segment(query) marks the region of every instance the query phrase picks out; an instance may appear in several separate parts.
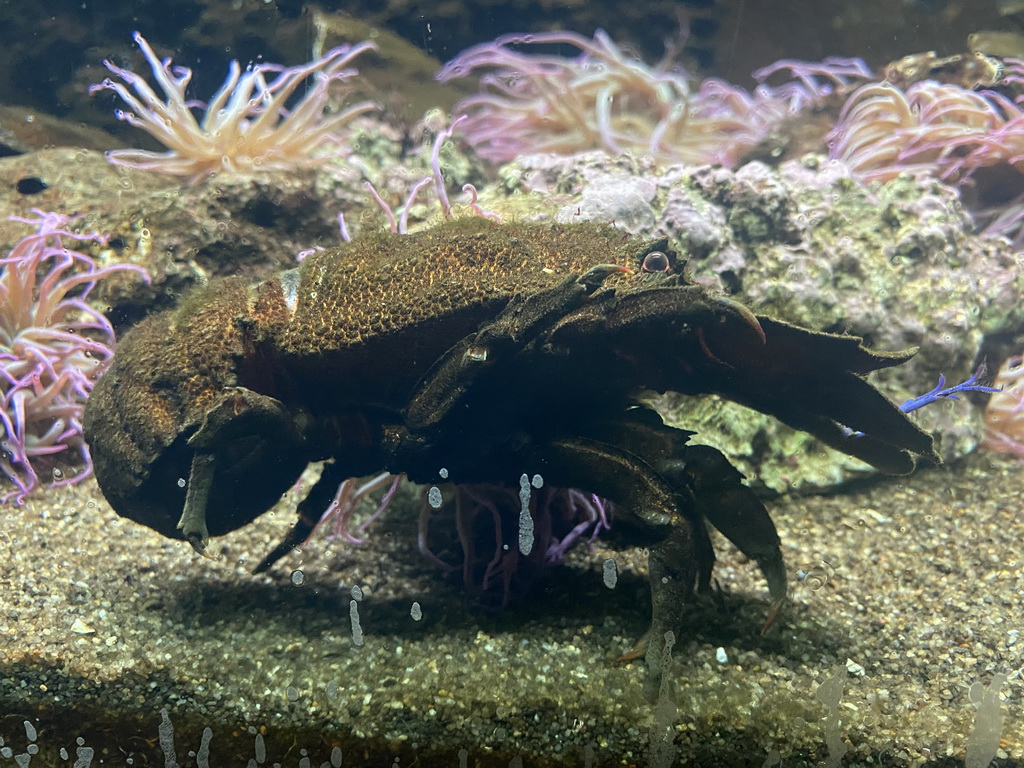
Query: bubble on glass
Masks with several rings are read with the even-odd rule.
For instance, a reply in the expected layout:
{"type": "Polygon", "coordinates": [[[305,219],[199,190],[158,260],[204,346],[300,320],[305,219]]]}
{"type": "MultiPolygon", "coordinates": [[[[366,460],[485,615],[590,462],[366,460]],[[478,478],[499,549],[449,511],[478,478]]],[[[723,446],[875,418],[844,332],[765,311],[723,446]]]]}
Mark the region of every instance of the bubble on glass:
{"type": "Polygon", "coordinates": [[[165,765],[177,765],[172,724],[169,717],[168,710],[165,708],[160,711],[161,717],[161,721],[158,727],[158,741],[165,758],[165,765]]]}
{"type": "Polygon", "coordinates": [[[206,727],[202,734],[201,743],[196,755],[198,768],[210,768],[209,757],[211,743],[213,735],[212,729],[206,727]]]}
{"type": "Polygon", "coordinates": [[[258,732],[255,737],[255,755],[257,763],[264,763],[266,759],[266,750],[265,741],[263,735],[258,732]]]}
{"type": "Polygon", "coordinates": [[[65,761],[69,760],[69,755],[65,747],[61,747],[59,751],[59,755],[61,760],[65,761]]]}
{"type": "Polygon", "coordinates": [[[520,479],[520,490],[519,494],[521,503],[519,522],[519,550],[524,555],[529,555],[532,551],[534,540],[534,522],[530,512],[529,505],[531,493],[531,485],[529,476],[524,473],[520,479]]]}
{"type": "Polygon", "coordinates": [[[350,615],[351,633],[354,645],[361,648],[364,644],[364,641],[358,613],[358,601],[354,599],[350,601],[350,615]]]}
{"type": "Polygon", "coordinates": [[[357,601],[361,601],[364,597],[363,592],[358,585],[353,585],[351,588],[350,593],[353,599],[357,601]]]}
{"type": "Polygon", "coordinates": [[[181,488],[185,488],[187,484],[185,479],[183,478],[178,478],[177,483],[178,487],[181,488]]]}
{"type": "Polygon", "coordinates": [[[447,468],[442,467],[439,471],[439,476],[443,479],[447,479],[449,476],[449,472],[447,468]]]}
{"type": "Polygon", "coordinates": [[[531,484],[535,489],[539,489],[543,487],[544,482],[542,476],[539,474],[534,474],[531,480],[531,484]]]}
{"type": "Polygon", "coordinates": [[[603,584],[609,589],[615,588],[617,583],[617,563],[614,558],[606,558],[603,562],[603,584]]]}
{"type": "Polygon", "coordinates": [[[436,486],[432,486],[428,491],[427,501],[431,508],[438,509],[442,506],[442,495],[440,489],[436,486]]]}
{"type": "Polygon", "coordinates": [[[26,746],[26,750],[27,754],[32,755],[36,755],[39,750],[39,745],[33,743],[26,746]]]}
{"type": "Polygon", "coordinates": [[[292,571],[290,578],[293,585],[300,586],[304,584],[305,578],[304,572],[300,569],[295,569],[297,570],[292,571]]]}
{"type": "Polygon", "coordinates": [[[332,750],[330,757],[330,764],[332,768],[341,768],[342,765],[343,755],[341,748],[336,745],[332,750]]]}
{"type": "Polygon", "coordinates": [[[337,698],[339,690],[337,682],[332,680],[327,684],[326,689],[326,694],[329,700],[333,700],[337,698]]]}
{"type": "Polygon", "coordinates": [[[423,616],[421,607],[419,602],[414,601],[411,606],[410,610],[410,614],[411,618],[415,621],[420,621],[423,616]]]}
{"type": "Polygon", "coordinates": [[[54,467],[52,471],[52,475],[55,481],[61,481],[64,477],[64,472],[60,468],[54,467]]]}
{"type": "Polygon", "coordinates": [[[797,579],[802,582],[812,591],[818,591],[827,585],[835,575],[835,570],[826,560],[821,560],[809,569],[797,571],[797,579]]]}
{"type": "Polygon", "coordinates": [[[289,701],[294,702],[298,700],[299,696],[299,692],[297,688],[293,686],[289,685],[286,689],[286,697],[289,701]]]}

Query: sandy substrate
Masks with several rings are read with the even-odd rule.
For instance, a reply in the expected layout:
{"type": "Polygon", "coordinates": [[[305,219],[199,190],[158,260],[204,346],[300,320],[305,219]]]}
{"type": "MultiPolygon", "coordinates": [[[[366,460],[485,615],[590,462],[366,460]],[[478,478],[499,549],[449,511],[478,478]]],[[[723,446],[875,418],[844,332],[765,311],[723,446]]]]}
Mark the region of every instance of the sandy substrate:
{"type": "Polygon", "coordinates": [[[24,507],[0,507],[0,766],[90,765],[99,765],[346,765],[505,765],[518,756],[524,765],[776,765],[840,765],[876,765],[961,765],[977,712],[968,689],[1002,671],[1010,677],[1000,688],[1002,722],[999,765],[1017,765],[1024,756],[1024,567],[1022,555],[1024,468],[1014,459],[982,456],[961,467],[932,470],[836,496],[772,502],[791,575],[793,597],[777,627],[759,637],[768,602],[758,573],[720,540],[719,593],[696,604],[688,627],[676,642],[671,680],[657,709],[643,698],[644,666],[614,662],[644,631],[649,604],[642,554],[636,549],[580,548],[527,599],[502,613],[479,606],[415,551],[415,512],[395,510],[371,529],[364,547],[320,539],[261,577],[249,571],[291,522],[286,505],[248,528],[215,542],[213,561],[112,514],[93,483],[37,494],[24,507]],[[618,584],[611,590],[603,584],[602,563],[609,556],[618,561],[618,584]]]}

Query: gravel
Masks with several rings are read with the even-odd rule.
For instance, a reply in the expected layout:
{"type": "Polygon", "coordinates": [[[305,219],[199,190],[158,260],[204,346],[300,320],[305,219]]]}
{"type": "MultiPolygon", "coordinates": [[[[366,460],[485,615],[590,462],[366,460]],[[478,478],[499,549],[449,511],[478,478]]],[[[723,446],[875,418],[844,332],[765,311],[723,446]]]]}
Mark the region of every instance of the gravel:
{"type": "Polygon", "coordinates": [[[1021,466],[1015,459],[981,455],[962,463],[818,497],[780,499],[770,503],[790,568],[792,598],[776,627],[760,636],[768,598],[755,568],[719,537],[716,593],[695,601],[688,624],[674,644],[672,672],[655,703],[644,698],[644,664],[616,662],[644,631],[649,605],[643,552],[611,540],[577,550],[527,598],[504,610],[489,608],[418,555],[412,498],[369,528],[362,547],[320,537],[261,577],[249,572],[290,524],[293,497],[250,527],[213,542],[213,560],[112,514],[91,479],[74,488],[51,489],[0,514],[0,766],[103,765],[412,765],[588,765],[865,765],[962,765],[970,734],[974,763],[990,748],[976,726],[971,684],[988,685],[999,672],[1008,677],[978,720],[1002,719],[999,765],[1017,765],[1024,757],[1024,667],[1021,466]],[[608,579],[608,557],[616,560],[615,579],[608,579]]]}

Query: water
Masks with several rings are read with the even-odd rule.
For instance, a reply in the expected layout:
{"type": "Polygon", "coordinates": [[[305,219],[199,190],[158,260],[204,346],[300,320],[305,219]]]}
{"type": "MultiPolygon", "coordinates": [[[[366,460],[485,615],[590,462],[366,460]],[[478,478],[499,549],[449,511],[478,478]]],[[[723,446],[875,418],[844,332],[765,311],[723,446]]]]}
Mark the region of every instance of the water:
{"type": "MultiPolygon", "coordinates": [[[[815,330],[859,336],[882,353],[921,347],[916,357],[868,378],[893,403],[966,380],[986,360],[985,384],[1020,349],[1019,156],[1011,129],[1021,72],[994,59],[966,59],[968,33],[1019,30],[1021,20],[1010,4],[954,2],[777,6],[723,2],[689,6],[691,29],[672,66],[657,63],[677,24],[670,3],[579,10],[426,8],[414,14],[349,5],[357,20],[284,4],[39,9],[19,2],[0,11],[8,64],[1,69],[4,214],[32,219],[31,208],[81,216],[58,246],[82,252],[75,269],[126,261],[149,269],[150,285],[125,270],[99,280],[89,297],[120,335],[206,280],[236,274],[248,285],[286,269],[278,311],[286,324],[318,301],[286,359],[270,354],[269,327],[249,296],[223,321],[199,321],[206,358],[166,358],[145,412],[155,434],[204,396],[202,377],[243,377],[247,387],[315,414],[244,422],[245,397],[226,400],[217,505],[207,511],[213,535],[205,556],[111,510],[94,478],[81,479],[81,395],[106,365],[97,330],[75,326],[58,346],[29,329],[77,322],[79,287],[57,297],[72,303],[19,321],[11,289],[0,308],[4,398],[27,397],[25,424],[3,422],[0,528],[0,766],[487,765],[840,765],[1015,764],[1024,758],[1019,608],[1024,586],[1020,557],[1018,365],[1005,365],[987,423],[984,392],[932,404],[910,417],[938,441],[944,464],[891,478],[778,422],[821,411],[855,422],[882,405],[844,378],[816,390],[794,381],[830,370],[833,347],[800,357],[818,337],[790,337],[769,316],[815,330]],[[348,346],[392,326],[379,320],[423,279],[427,314],[454,295],[424,253],[399,245],[337,278],[321,251],[382,228],[416,232],[443,219],[447,194],[452,217],[608,223],[657,245],[659,257],[597,281],[619,289],[678,270],[756,311],[777,353],[765,360],[737,326],[704,325],[699,336],[662,311],[606,343],[603,331],[557,337],[572,353],[550,358],[546,347],[513,366],[496,335],[544,333],[552,321],[489,330],[444,359],[473,388],[498,369],[497,397],[446,416],[445,443],[415,468],[425,485],[351,484],[309,538],[263,575],[251,571],[290,530],[303,497],[334,491],[302,468],[311,437],[342,447],[337,464],[379,472],[373,429],[391,420],[442,351],[477,326],[475,318],[430,329],[415,343],[391,340],[361,357],[306,361],[340,312],[352,314],[332,343],[348,346]],[[643,401],[729,458],[771,514],[787,566],[789,598],[771,629],[759,633],[772,608],[759,566],[714,530],[713,590],[690,601],[655,663],[667,673],[656,682],[642,657],[624,661],[651,623],[647,557],[667,516],[611,506],[588,492],[632,486],[628,478],[735,477],[656,429],[634,444],[610,416],[621,371],[650,383],[664,365],[681,391],[705,381],[702,365],[726,372],[711,388],[776,415],[764,415],[717,397],[656,396],[643,401]],[[189,128],[174,157],[148,132],[116,119],[114,110],[140,110],[107,87],[89,96],[87,86],[132,70],[154,80],[139,46],[195,71],[185,98],[210,101],[235,58],[263,101],[213,104],[219,134],[189,128]],[[509,50],[483,49],[444,70],[458,76],[499,60],[520,73],[482,102],[471,79],[431,75],[463,50],[508,32],[530,32],[509,50]],[[276,96],[292,116],[354,110],[335,126],[341,143],[293,142],[275,119],[256,122],[276,96]],[[556,478],[581,474],[533,447],[555,423],[587,434],[574,446],[596,487],[566,491],[556,478]],[[505,489],[479,483],[491,436],[510,435],[504,455],[538,460],[509,468],[505,489]],[[318,60],[333,89],[303,79],[290,97],[275,67],[318,60]],[[255,352],[241,374],[217,372],[237,334],[255,352]],[[337,279],[351,286],[393,286],[333,305],[337,279]],[[889,68],[894,87],[872,85],[889,62],[933,48],[938,54],[889,68]],[[250,525],[226,510],[275,502],[250,525]],[[368,23],[379,51],[328,52],[372,37],[368,23]],[[821,66],[772,62],[862,56],[821,66]],[[339,398],[373,408],[322,409],[339,398]],[[304,295],[302,277],[321,269],[321,279],[304,295]],[[48,369],[25,346],[55,354],[48,369]],[[1002,100],[967,89],[1001,87],[1002,100]]],[[[139,507],[122,453],[98,471],[105,485],[124,480],[131,515],[171,534],[199,471],[183,438],[176,448],[141,446],[176,458],[155,475],[152,508],[139,507]]],[[[757,559],[772,559],[772,537],[749,498],[705,489],[696,508],[757,559]]],[[[508,293],[562,284],[558,251],[521,264],[512,248],[498,287],[508,293]]],[[[839,447],[882,464],[866,440],[890,439],[891,413],[839,447]]],[[[37,223],[0,221],[2,253],[24,254],[37,223]]],[[[146,428],[117,414],[109,433],[143,436],[146,428]]],[[[459,270],[487,264],[487,249],[459,257],[459,270]]],[[[178,326],[153,336],[156,348],[183,333],[178,326]]],[[[216,307],[217,292],[191,305],[216,307]]]]}

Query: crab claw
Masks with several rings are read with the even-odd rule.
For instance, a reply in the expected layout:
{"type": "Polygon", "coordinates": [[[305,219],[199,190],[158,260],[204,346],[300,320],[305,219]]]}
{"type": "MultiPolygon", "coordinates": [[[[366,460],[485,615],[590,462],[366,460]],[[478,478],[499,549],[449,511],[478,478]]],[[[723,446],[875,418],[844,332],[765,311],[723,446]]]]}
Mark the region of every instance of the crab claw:
{"type": "Polygon", "coordinates": [[[748,308],[740,303],[726,297],[718,297],[717,301],[727,307],[738,315],[750,328],[760,340],[763,345],[767,340],[763,327],[755,314],[748,308]]]}

